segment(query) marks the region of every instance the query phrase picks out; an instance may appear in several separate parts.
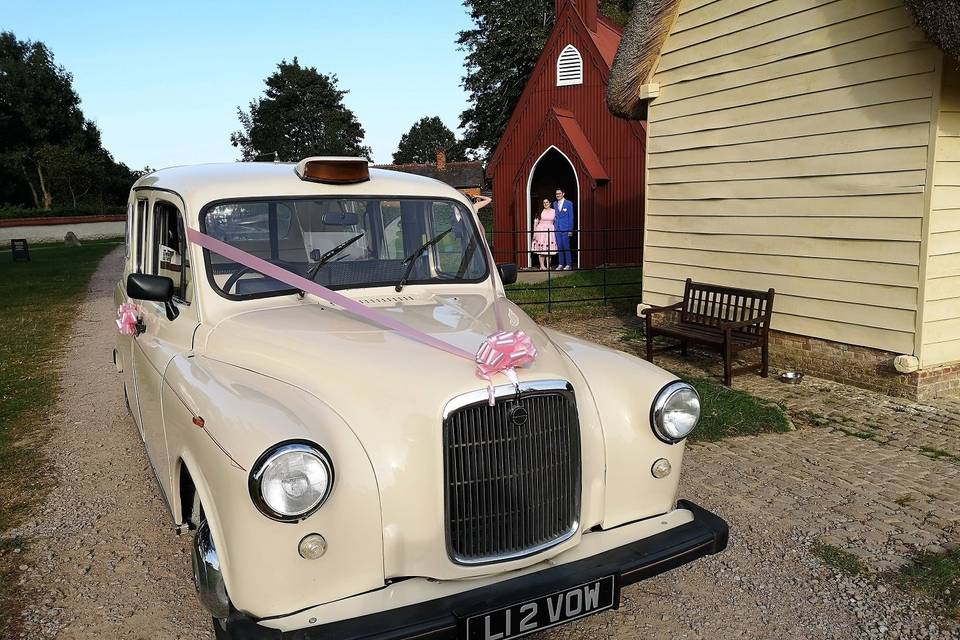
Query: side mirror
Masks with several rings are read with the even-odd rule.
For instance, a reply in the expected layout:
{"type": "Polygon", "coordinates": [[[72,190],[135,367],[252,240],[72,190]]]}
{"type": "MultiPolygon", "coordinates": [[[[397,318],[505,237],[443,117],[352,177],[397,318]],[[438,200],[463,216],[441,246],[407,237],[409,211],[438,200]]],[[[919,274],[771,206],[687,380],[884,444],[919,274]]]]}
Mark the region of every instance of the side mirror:
{"type": "Polygon", "coordinates": [[[165,303],[173,300],[174,286],[173,280],[169,277],[138,273],[128,275],[126,290],[129,297],[137,300],[161,302],[165,303]]]}
{"type": "Polygon", "coordinates": [[[499,264],[497,267],[503,285],[508,285],[516,283],[518,275],[517,264],[499,264]]]}
{"type": "Polygon", "coordinates": [[[174,291],[174,284],[172,279],[168,277],[138,273],[129,275],[127,279],[126,290],[129,297],[136,300],[159,302],[164,303],[167,319],[174,320],[180,312],[172,302],[174,291]]]}

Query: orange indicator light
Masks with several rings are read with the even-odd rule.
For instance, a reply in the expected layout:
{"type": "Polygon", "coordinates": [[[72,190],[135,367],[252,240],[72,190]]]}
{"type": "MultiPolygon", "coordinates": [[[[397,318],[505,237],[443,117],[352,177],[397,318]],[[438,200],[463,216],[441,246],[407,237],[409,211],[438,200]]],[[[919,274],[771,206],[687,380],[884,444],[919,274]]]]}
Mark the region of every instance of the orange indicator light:
{"type": "Polygon", "coordinates": [[[304,180],[332,184],[354,184],[370,180],[368,160],[361,158],[337,157],[311,157],[303,160],[297,164],[296,169],[297,175],[304,180]]]}

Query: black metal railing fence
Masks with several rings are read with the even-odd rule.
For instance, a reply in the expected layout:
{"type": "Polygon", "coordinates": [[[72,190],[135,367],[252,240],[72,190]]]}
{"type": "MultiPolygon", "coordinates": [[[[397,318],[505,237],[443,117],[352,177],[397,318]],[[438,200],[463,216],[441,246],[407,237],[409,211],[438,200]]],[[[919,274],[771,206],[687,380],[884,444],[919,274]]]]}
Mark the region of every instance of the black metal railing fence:
{"type": "Polygon", "coordinates": [[[519,305],[544,305],[547,311],[552,311],[555,305],[574,304],[623,304],[640,301],[642,290],[642,274],[643,228],[623,229],[576,229],[571,231],[571,254],[573,265],[572,270],[559,270],[559,252],[550,252],[549,269],[539,270],[538,254],[533,251],[533,234],[529,231],[488,231],[488,237],[497,263],[516,263],[519,269],[518,282],[507,287],[509,298],[519,305]]]}

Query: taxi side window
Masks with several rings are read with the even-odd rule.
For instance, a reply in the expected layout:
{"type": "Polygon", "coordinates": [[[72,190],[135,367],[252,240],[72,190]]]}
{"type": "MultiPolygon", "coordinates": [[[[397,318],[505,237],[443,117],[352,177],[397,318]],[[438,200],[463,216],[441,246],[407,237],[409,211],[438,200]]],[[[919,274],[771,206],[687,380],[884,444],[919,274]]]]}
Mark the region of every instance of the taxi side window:
{"type": "Polygon", "coordinates": [[[172,278],[174,285],[174,297],[183,302],[189,302],[188,295],[189,284],[191,276],[184,225],[181,213],[176,206],[164,201],[155,201],[153,209],[154,232],[153,236],[151,273],[172,278]]]}
{"type": "Polygon", "coordinates": [[[128,203],[126,214],[124,248],[124,259],[130,259],[132,250],[131,243],[132,234],[131,230],[134,222],[134,206],[132,203],[128,203]]]}
{"type": "Polygon", "coordinates": [[[138,199],[136,205],[133,222],[133,227],[131,230],[134,247],[133,255],[134,269],[137,273],[144,273],[146,262],[145,254],[147,246],[146,242],[148,227],[148,201],[145,199],[138,199]]]}

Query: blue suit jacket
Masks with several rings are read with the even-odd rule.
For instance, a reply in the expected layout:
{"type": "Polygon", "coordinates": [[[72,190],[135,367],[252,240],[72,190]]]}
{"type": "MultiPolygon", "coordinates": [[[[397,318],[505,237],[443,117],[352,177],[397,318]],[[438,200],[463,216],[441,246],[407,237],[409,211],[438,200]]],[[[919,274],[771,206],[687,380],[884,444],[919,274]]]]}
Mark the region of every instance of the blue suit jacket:
{"type": "Polygon", "coordinates": [[[557,200],[552,204],[556,212],[555,227],[557,231],[564,232],[572,231],[574,227],[574,207],[572,202],[565,198],[561,208],[557,200]]]}

